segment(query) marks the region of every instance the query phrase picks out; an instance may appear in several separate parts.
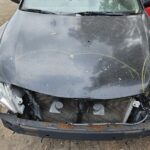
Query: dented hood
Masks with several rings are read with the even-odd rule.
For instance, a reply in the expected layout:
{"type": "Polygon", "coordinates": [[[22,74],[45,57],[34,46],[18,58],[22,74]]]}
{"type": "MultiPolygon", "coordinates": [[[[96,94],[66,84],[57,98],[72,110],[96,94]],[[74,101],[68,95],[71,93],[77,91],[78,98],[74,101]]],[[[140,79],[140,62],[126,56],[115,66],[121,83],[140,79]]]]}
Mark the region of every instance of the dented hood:
{"type": "Polygon", "coordinates": [[[70,16],[42,14],[19,11],[17,11],[7,26],[0,45],[0,81],[12,84],[28,89],[42,93],[60,97],[73,98],[83,98],[106,99],[110,99],[124,97],[142,93],[147,88],[149,81],[149,45],[147,32],[146,20],[144,15],[123,16],[70,16]]]}

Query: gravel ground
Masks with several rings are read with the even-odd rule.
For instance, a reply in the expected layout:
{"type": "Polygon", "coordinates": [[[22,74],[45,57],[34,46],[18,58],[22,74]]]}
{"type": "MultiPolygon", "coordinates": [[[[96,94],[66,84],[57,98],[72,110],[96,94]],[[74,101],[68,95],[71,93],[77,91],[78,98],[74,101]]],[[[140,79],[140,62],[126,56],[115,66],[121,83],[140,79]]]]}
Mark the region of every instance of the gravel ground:
{"type": "MultiPolygon", "coordinates": [[[[150,141],[150,137],[145,138],[141,139],[128,140],[116,141],[92,141],[94,142],[86,141],[70,141],[58,140],[48,139],[44,139],[42,143],[41,142],[41,138],[28,136],[16,134],[12,134],[13,132],[3,127],[3,126],[0,122],[0,150],[48,150],[83,150],[81,149],[90,150],[150,150],[150,146],[149,141],[150,141]]],[[[13,3],[9,2],[9,0],[0,0],[0,25],[7,21],[15,11],[17,6],[13,3]]]]}

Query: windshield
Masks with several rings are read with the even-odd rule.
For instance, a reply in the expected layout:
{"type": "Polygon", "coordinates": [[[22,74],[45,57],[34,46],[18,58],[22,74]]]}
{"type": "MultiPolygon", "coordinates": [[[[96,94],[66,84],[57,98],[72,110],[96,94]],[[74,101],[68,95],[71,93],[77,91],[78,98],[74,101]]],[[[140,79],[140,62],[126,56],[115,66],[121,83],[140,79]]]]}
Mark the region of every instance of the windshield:
{"type": "Polygon", "coordinates": [[[138,0],[24,0],[24,2],[22,6],[22,9],[26,10],[29,9],[39,10],[53,12],[64,13],[68,13],[87,12],[126,12],[132,12],[136,13],[139,12],[139,5],[138,0]]]}

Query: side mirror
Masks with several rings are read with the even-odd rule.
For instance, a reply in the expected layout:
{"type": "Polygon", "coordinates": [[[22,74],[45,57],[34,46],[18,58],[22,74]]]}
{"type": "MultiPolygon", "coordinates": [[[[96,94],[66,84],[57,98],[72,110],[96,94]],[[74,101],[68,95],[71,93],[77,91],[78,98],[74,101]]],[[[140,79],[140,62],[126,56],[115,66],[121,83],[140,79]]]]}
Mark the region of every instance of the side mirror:
{"type": "Polygon", "coordinates": [[[16,3],[19,4],[21,0],[11,0],[11,1],[16,3]]]}
{"type": "Polygon", "coordinates": [[[150,0],[143,0],[143,3],[145,8],[150,7],[150,0]]]}

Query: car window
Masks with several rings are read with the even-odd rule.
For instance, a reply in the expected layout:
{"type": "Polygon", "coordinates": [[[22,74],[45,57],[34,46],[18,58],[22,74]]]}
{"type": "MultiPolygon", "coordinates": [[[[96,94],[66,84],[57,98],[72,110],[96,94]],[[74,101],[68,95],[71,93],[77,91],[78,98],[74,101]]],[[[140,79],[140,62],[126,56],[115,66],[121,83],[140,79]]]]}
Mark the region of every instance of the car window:
{"type": "Polygon", "coordinates": [[[85,12],[89,11],[104,12],[125,12],[134,11],[135,13],[139,11],[139,4],[137,0],[24,0],[23,6],[23,9],[38,9],[46,11],[68,13],[85,12]]]}

